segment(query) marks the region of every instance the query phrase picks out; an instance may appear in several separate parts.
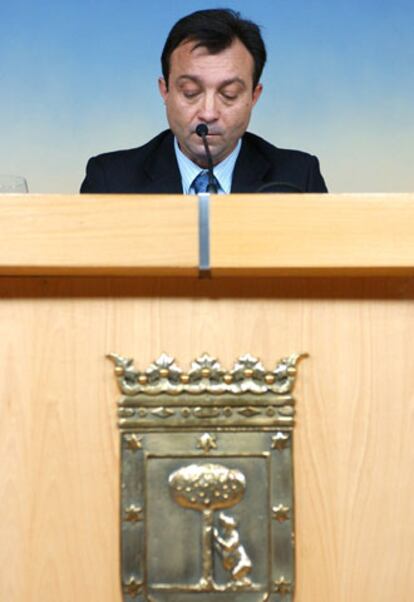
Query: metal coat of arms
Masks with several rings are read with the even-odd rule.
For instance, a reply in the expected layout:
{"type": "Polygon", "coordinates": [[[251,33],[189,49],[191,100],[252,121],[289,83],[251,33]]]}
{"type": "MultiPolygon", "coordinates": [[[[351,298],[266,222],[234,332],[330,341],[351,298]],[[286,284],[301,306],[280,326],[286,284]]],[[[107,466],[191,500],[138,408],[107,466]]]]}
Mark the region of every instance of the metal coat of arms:
{"type": "Polygon", "coordinates": [[[119,426],[121,430],[121,481],[122,585],[125,602],[265,602],[292,601],[294,585],[294,549],[292,443],[294,412],[293,388],[299,354],[282,359],[272,371],[266,370],[259,360],[249,355],[242,356],[230,370],[225,370],[217,360],[205,354],[193,362],[188,372],[182,371],[171,357],[163,355],[144,372],[134,368],[133,360],[110,353],[122,396],[118,403],[119,426]]]}

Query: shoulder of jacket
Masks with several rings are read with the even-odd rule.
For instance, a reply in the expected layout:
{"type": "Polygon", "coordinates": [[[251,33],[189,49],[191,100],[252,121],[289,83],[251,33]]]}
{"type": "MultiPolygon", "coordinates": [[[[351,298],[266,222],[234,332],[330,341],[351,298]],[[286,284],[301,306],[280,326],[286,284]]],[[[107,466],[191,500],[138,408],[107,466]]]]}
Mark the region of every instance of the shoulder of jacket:
{"type": "Polygon", "coordinates": [[[250,132],[246,132],[242,139],[250,146],[253,146],[256,150],[267,158],[271,157],[277,158],[277,161],[293,159],[301,160],[305,162],[311,160],[312,162],[315,158],[314,155],[304,151],[293,149],[280,148],[257,135],[250,132]]]}
{"type": "Polygon", "coordinates": [[[109,162],[122,162],[130,160],[138,159],[146,156],[150,153],[155,150],[165,141],[170,137],[172,142],[173,138],[171,130],[165,130],[141,146],[128,149],[124,149],[102,153],[92,157],[91,161],[105,164],[109,162]]]}

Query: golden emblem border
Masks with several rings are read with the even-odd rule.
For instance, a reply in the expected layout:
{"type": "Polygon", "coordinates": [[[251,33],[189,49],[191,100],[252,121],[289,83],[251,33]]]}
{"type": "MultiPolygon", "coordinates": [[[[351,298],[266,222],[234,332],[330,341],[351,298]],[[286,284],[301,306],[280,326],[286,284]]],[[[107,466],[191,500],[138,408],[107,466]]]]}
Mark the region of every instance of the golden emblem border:
{"type": "MultiPolygon", "coordinates": [[[[226,591],[226,600],[243,600],[255,602],[289,602],[293,600],[295,580],[293,462],[293,435],[295,403],[292,393],[296,378],[298,362],[305,354],[293,354],[279,361],[273,370],[266,370],[260,360],[249,354],[240,357],[230,370],[225,370],[216,359],[205,353],[193,361],[188,371],[184,372],[169,355],[163,354],[144,371],[135,368],[133,359],[112,353],[107,356],[113,361],[118,385],[122,395],[118,402],[118,423],[121,433],[121,582],[124,602],[158,602],[158,593],[161,589],[175,601],[174,592],[185,594],[184,586],[151,584],[148,580],[146,548],[148,539],[146,502],[149,485],[146,480],[148,460],[159,458],[182,458],[214,461],[214,459],[260,457],[265,459],[267,467],[269,549],[267,554],[268,576],[266,585],[252,599],[253,589],[226,591]],[[225,438],[231,437],[236,443],[239,436],[246,438],[249,433],[260,433],[266,444],[252,452],[246,450],[223,454],[219,447],[225,438]],[[188,442],[183,449],[179,448],[164,453],[157,448],[167,435],[171,441],[174,433],[179,433],[181,441],[188,442]]],[[[199,596],[190,588],[193,593],[188,600],[196,600],[199,596]]],[[[200,596],[206,596],[206,591],[199,591],[200,596]]],[[[208,593],[214,602],[214,592],[208,593]]]]}

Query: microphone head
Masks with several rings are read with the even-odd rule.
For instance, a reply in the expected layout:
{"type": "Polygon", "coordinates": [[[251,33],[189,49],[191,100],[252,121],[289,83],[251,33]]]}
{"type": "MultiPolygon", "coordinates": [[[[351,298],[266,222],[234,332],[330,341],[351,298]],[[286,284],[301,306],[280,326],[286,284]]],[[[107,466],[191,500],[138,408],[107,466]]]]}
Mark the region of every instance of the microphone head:
{"type": "Polygon", "coordinates": [[[208,135],[208,128],[206,124],[205,123],[201,123],[199,124],[198,124],[195,131],[198,136],[203,137],[208,135]]]}

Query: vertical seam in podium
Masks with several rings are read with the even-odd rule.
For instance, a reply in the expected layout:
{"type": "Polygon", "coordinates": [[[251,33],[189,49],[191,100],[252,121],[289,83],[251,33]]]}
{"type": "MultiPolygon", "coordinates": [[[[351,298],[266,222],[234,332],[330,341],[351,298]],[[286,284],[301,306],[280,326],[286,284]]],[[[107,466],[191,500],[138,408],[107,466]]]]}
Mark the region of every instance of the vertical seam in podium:
{"type": "Polygon", "coordinates": [[[199,273],[200,277],[205,277],[209,275],[210,269],[210,193],[198,193],[198,200],[199,230],[199,273]]]}

